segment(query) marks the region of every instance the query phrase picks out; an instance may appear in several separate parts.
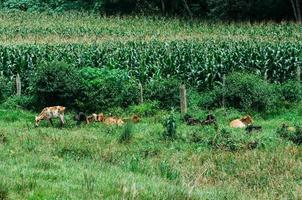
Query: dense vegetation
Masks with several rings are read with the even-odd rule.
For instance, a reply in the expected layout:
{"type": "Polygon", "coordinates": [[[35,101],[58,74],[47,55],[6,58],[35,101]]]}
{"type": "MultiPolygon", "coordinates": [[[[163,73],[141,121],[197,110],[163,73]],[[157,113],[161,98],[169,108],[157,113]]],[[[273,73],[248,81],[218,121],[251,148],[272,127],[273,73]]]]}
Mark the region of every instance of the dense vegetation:
{"type": "MultiPolygon", "coordinates": [[[[301,195],[302,154],[301,147],[302,135],[301,116],[302,112],[301,59],[302,36],[300,25],[293,23],[231,23],[188,21],[156,17],[101,17],[95,14],[79,13],[50,14],[38,13],[0,12],[0,199],[198,199],[299,199],[301,195]],[[134,114],[141,116],[143,120],[137,124],[129,123],[122,127],[109,126],[99,123],[77,126],[72,116],[79,111],[87,113],[101,112],[127,118],[134,114]],[[42,122],[40,128],[33,128],[34,117],[42,107],[56,104],[67,106],[65,127],[60,129],[47,126],[46,122],[42,122]],[[178,112],[179,102],[179,86],[182,81],[186,84],[190,115],[199,120],[204,119],[210,111],[217,119],[217,126],[187,126],[178,112]],[[249,134],[244,129],[229,129],[229,121],[247,114],[252,115],[255,125],[261,125],[263,130],[249,134]],[[16,96],[17,74],[21,77],[22,89],[21,96],[16,96]],[[144,103],[139,103],[140,83],[142,84],[144,103]]],[[[6,6],[17,1],[2,1],[6,6]]]]}
{"type": "Polygon", "coordinates": [[[260,1],[242,0],[230,0],[226,1],[222,0],[87,0],[36,0],[0,0],[0,6],[4,9],[17,9],[25,11],[44,11],[57,12],[67,10],[87,10],[102,13],[138,13],[151,14],[174,15],[217,19],[254,20],[270,20],[272,19],[277,20],[294,19],[294,14],[290,0],[264,0],[260,1]]]}
{"type": "MultiPolygon", "coordinates": [[[[160,107],[167,108],[178,106],[178,87],[180,82],[186,83],[187,87],[195,91],[204,92],[222,84],[223,77],[238,71],[255,74],[271,83],[283,83],[296,78],[300,74],[302,37],[299,25],[291,23],[276,24],[272,23],[251,25],[247,23],[225,25],[220,23],[190,22],[164,19],[163,21],[150,17],[139,19],[131,17],[121,18],[101,18],[95,15],[83,14],[67,14],[63,17],[58,15],[15,13],[2,13],[1,18],[3,22],[0,27],[0,38],[4,38],[0,47],[0,68],[2,75],[1,100],[3,101],[14,92],[16,74],[20,74],[22,85],[22,94],[28,97],[24,103],[27,108],[40,108],[49,104],[63,104],[74,108],[94,111],[112,107],[125,107],[138,102],[139,83],[143,84],[145,100],[159,101],[160,107]],[[115,88],[115,93],[111,93],[110,85],[115,88]],[[103,85],[96,90],[99,85],[103,85]]],[[[217,94],[218,100],[211,99],[205,104],[201,101],[200,105],[221,105],[221,96],[217,94]]],[[[252,110],[268,111],[270,106],[262,108],[252,110]]],[[[245,106],[235,106],[241,109],[252,105],[244,103],[245,106]]]]}

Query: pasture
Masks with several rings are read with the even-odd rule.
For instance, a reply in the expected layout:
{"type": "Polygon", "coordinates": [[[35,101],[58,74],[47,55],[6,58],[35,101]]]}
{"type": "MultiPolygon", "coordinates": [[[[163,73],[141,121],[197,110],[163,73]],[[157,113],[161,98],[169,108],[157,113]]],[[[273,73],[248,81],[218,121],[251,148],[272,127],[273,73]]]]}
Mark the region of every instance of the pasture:
{"type": "MultiPolygon", "coordinates": [[[[34,128],[34,114],[26,111],[1,109],[0,125],[1,137],[0,194],[2,199],[123,199],[270,199],[298,199],[302,196],[301,189],[301,147],[279,137],[276,132],[277,128],[283,123],[295,124],[301,122],[301,116],[298,109],[283,115],[263,119],[259,116],[255,116],[255,123],[263,126],[263,131],[248,135],[244,130],[228,128],[228,124],[232,117],[238,115],[238,111],[230,110],[225,118],[222,110],[215,111],[219,124],[219,130],[225,128],[235,136],[227,141],[236,147],[230,149],[220,146],[214,147],[211,142],[218,133],[210,126],[189,126],[184,124],[177,114],[177,138],[171,141],[163,139],[162,134],[164,130],[161,122],[168,113],[159,112],[153,116],[143,118],[140,123],[133,125],[131,140],[125,143],[118,141],[125,127],[109,126],[98,123],[76,126],[71,115],[67,115],[67,124],[65,128],[48,127],[47,123],[42,123],[40,128],[34,128]],[[248,146],[250,141],[260,142],[255,149],[248,146]]],[[[204,116],[206,112],[198,111],[199,116],[204,116]]]]}
{"type": "Polygon", "coordinates": [[[0,11],[0,200],[14,199],[205,199],[302,199],[302,153],[301,144],[302,96],[300,83],[302,56],[301,52],[302,42],[301,25],[289,22],[276,23],[272,22],[254,23],[222,22],[139,16],[102,16],[85,13],[42,13],[6,12],[0,11]],[[129,117],[134,114],[141,114],[142,121],[133,125],[111,126],[98,122],[77,126],[72,117],[79,111],[112,113],[121,117],[129,117]],[[204,119],[210,109],[217,119],[218,127],[185,125],[179,112],[179,82],[183,82],[187,85],[189,113],[200,119],[204,119]],[[47,99],[67,107],[66,124],[62,129],[56,119],[54,127],[49,126],[43,121],[38,128],[34,128],[34,119],[43,106],[50,104],[47,99]],[[249,134],[243,129],[230,129],[229,121],[251,113],[255,125],[262,125],[262,131],[249,134]],[[173,106],[176,126],[176,135],[174,139],[164,137],[166,121],[173,106]],[[290,141],[280,130],[282,124],[298,127],[293,137],[297,142],[290,141]],[[138,105],[138,86],[140,82],[144,90],[144,104],[138,105]],[[16,90],[15,86],[17,74],[21,77],[21,97],[15,96],[16,90]],[[220,95],[226,96],[226,110],[221,108],[220,95]],[[224,84],[223,78],[226,74],[228,83],[222,91],[216,88],[224,84]],[[238,71],[246,75],[236,74],[229,78],[229,74],[238,71]],[[289,79],[297,82],[286,84],[289,79]],[[218,92],[206,96],[209,91],[218,92]]]}

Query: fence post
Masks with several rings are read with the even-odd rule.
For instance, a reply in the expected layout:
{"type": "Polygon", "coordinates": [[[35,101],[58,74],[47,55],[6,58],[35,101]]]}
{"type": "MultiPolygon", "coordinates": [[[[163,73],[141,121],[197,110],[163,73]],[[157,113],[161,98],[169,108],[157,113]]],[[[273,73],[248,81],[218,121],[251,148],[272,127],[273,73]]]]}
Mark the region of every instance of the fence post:
{"type": "Polygon", "coordinates": [[[17,73],[16,78],[16,94],[17,96],[21,96],[21,79],[19,73],[17,73]]]}
{"type": "Polygon", "coordinates": [[[297,70],[296,72],[297,78],[297,80],[300,84],[301,80],[301,70],[300,66],[297,66],[297,70]]]}
{"type": "Polygon", "coordinates": [[[224,113],[225,117],[226,116],[225,101],[225,91],[226,87],[225,89],[226,83],[225,85],[225,80],[226,78],[224,73],[222,83],[223,90],[222,105],[224,113]]]}
{"type": "Polygon", "coordinates": [[[264,80],[267,81],[268,77],[267,70],[265,70],[264,76],[264,80]]]}
{"type": "Polygon", "coordinates": [[[141,83],[139,83],[140,95],[139,103],[142,104],[144,100],[143,99],[143,88],[141,83]]]}
{"type": "Polygon", "coordinates": [[[181,114],[186,114],[187,112],[187,100],[186,93],[186,89],[184,84],[181,84],[180,87],[180,100],[181,114]]]}

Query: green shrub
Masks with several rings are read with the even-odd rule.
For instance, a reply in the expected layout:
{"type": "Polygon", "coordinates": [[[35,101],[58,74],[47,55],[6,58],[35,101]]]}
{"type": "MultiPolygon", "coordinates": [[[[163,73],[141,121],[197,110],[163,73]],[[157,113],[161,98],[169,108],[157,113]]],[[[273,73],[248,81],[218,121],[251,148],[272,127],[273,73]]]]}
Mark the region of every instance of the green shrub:
{"type": "Polygon", "coordinates": [[[37,69],[35,74],[32,76],[30,86],[31,84],[30,91],[38,107],[43,107],[53,105],[59,105],[70,106],[74,104],[74,100],[77,95],[79,90],[81,90],[81,85],[79,85],[79,79],[77,71],[74,67],[62,62],[55,61],[47,64],[40,64],[37,69]]]}
{"type": "Polygon", "coordinates": [[[301,145],[302,143],[302,126],[298,125],[291,127],[294,130],[290,130],[288,126],[284,125],[281,126],[281,127],[277,129],[277,135],[278,135],[283,138],[291,141],[296,144],[301,145]]]}
{"type": "Polygon", "coordinates": [[[157,101],[149,101],[151,102],[146,102],[142,104],[136,105],[134,105],[129,108],[129,112],[132,113],[136,114],[140,116],[149,116],[154,115],[157,111],[159,107],[159,102],[157,101]]]}
{"type": "Polygon", "coordinates": [[[157,78],[159,79],[154,79],[150,81],[146,86],[145,84],[145,99],[147,99],[153,101],[158,101],[161,108],[166,108],[168,109],[172,107],[178,107],[180,102],[179,97],[179,81],[176,79],[170,79],[172,78],[165,79],[161,79],[157,78]]]}
{"type": "Polygon", "coordinates": [[[133,136],[133,123],[127,123],[124,128],[120,136],[119,137],[119,142],[122,143],[128,143],[131,139],[133,136]]]}
{"type": "Polygon", "coordinates": [[[78,94],[76,98],[76,107],[77,107],[83,110],[93,111],[93,112],[105,110],[109,108],[118,107],[126,107],[137,102],[138,100],[138,85],[135,80],[130,77],[126,71],[117,69],[100,69],[88,67],[84,67],[79,71],[81,90],[78,94]]]}
{"type": "Polygon", "coordinates": [[[164,138],[167,139],[171,140],[176,139],[177,135],[176,129],[177,129],[176,120],[175,113],[174,115],[173,110],[170,115],[166,118],[163,124],[163,125],[165,129],[164,133],[163,134],[164,138]]]}
{"type": "Polygon", "coordinates": [[[0,102],[2,102],[6,99],[11,95],[13,94],[13,83],[7,78],[1,75],[0,76],[0,102]]]}
{"type": "Polygon", "coordinates": [[[221,86],[216,86],[212,91],[205,94],[201,101],[201,106],[210,108],[213,107],[218,107],[222,106],[223,94],[225,98],[225,105],[227,106],[246,111],[250,111],[265,112],[273,110],[276,104],[278,97],[274,85],[269,83],[258,76],[253,74],[241,73],[236,72],[226,77],[225,87],[221,86]]]}
{"type": "Polygon", "coordinates": [[[29,96],[11,96],[6,99],[6,100],[2,105],[3,108],[10,109],[22,108],[27,109],[32,109],[33,107],[33,98],[29,96]]]}
{"type": "Polygon", "coordinates": [[[298,102],[302,100],[302,85],[298,81],[294,81],[292,80],[285,83],[280,86],[280,91],[281,100],[285,101],[287,103],[294,103],[298,102]]]}

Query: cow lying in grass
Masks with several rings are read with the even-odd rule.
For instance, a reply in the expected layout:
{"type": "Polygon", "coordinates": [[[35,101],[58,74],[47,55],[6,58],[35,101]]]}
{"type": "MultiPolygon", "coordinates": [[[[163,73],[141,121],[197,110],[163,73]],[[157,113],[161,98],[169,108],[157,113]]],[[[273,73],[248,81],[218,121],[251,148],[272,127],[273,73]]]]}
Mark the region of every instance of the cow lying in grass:
{"type": "Polygon", "coordinates": [[[209,125],[213,124],[216,125],[216,119],[212,114],[208,114],[205,120],[201,120],[193,118],[193,117],[188,114],[187,113],[184,117],[184,121],[188,124],[186,125],[209,125]]]}
{"type": "Polygon", "coordinates": [[[121,119],[117,117],[112,117],[114,116],[106,117],[103,113],[99,113],[101,114],[97,115],[97,121],[102,122],[107,125],[117,125],[119,126],[124,124],[125,122],[121,119]]]}
{"type": "Polygon", "coordinates": [[[79,112],[78,114],[74,116],[74,120],[77,121],[77,125],[79,125],[82,123],[80,122],[85,122],[87,124],[97,121],[97,114],[93,113],[92,115],[88,116],[86,116],[83,112],[79,112]]]}
{"type": "Polygon", "coordinates": [[[248,116],[245,116],[239,119],[236,119],[230,122],[230,127],[235,128],[244,128],[253,123],[252,117],[250,115],[246,115],[248,116]]]}
{"type": "Polygon", "coordinates": [[[64,117],[64,112],[66,108],[62,106],[54,106],[52,107],[47,107],[43,109],[39,115],[35,117],[35,126],[37,127],[42,120],[46,120],[51,123],[52,127],[53,125],[52,118],[59,118],[62,126],[65,124],[64,117]]]}

